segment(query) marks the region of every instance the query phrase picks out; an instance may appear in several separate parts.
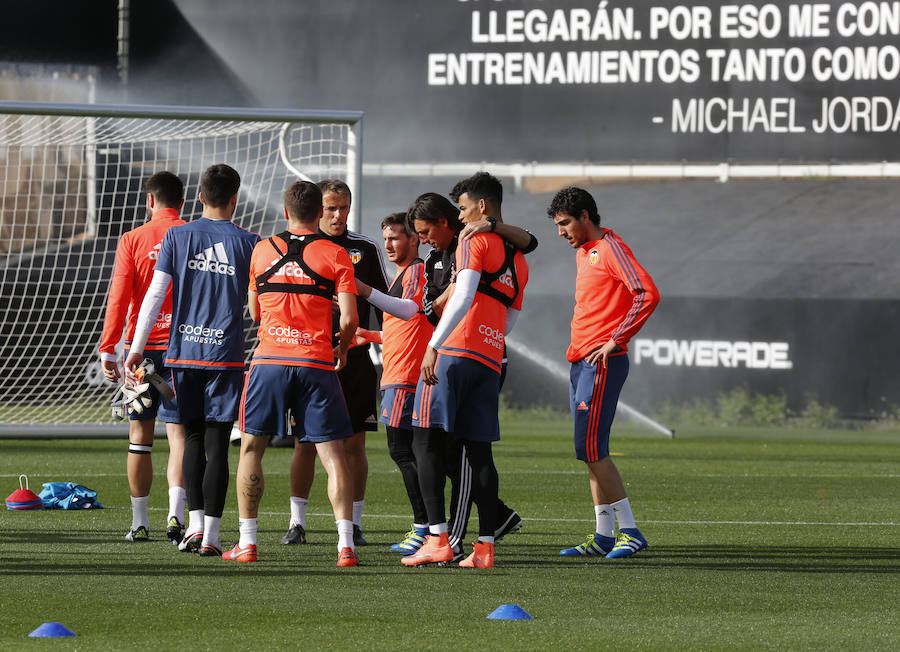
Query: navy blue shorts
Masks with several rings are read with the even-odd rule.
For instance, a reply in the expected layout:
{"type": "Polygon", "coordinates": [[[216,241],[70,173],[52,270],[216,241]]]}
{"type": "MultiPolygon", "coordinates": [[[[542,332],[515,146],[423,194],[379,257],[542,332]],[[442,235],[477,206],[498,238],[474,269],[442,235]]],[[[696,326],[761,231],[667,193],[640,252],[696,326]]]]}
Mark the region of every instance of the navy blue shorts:
{"type": "Polygon", "coordinates": [[[382,390],[381,415],[379,421],[391,427],[410,431],[412,427],[412,417],[415,394],[415,389],[400,387],[389,387],[382,390]]]}
{"type": "Polygon", "coordinates": [[[570,405],[574,423],[574,444],[576,458],[586,462],[596,462],[608,457],[610,429],[614,418],[620,392],[628,375],[629,363],[627,354],[622,353],[608,357],[606,370],[601,364],[589,365],[583,360],[571,364],[570,373],[570,405]]]}
{"type": "Polygon", "coordinates": [[[336,372],[308,367],[265,364],[252,365],[248,373],[242,398],[239,425],[240,431],[259,436],[273,435],[282,438],[292,433],[302,442],[320,443],[348,437],[353,434],[347,408],[336,372]],[[288,424],[289,416],[293,419],[294,425],[288,424]]]}
{"type": "Polygon", "coordinates": [[[440,428],[460,439],[484,442],[499,441],[500,435],[498,412],[499,406],[499,374],[485,365],[468,358],[438,354],[435,372],[439,382],[435,385],[425,385],[420,378],[417,388],[412,424],[424,428],[440,428]]]}
{"type": "MultiPolygon", "coordinates": [[[[152,420],[156,418],[165,423],[181,423],[179,414],[175,399],[169,400],[162,397],[154,386],[150,385],[149,391],[152,402],[151,406],[139,414],[128,411],[129,420],[138,421],[152,420]]],[[[171,369],[166,367],[164,363],[167,351],[161,350],[149,350],[144,352],[144,359],[149,358],[153,363],[157,373],[171,386],[173,382],[171,369]]],[[[124,355],[127,359],[129,351],[126,347],[124,355]]]]}
{"type": "Polygon", "coordinates": [[[185,423],[199,420],[224,423],[233,422],[237,419],[244,375],[243,370],[214,370],[187,368],[173,368],[173,377],[179,414],[185,423]]]}

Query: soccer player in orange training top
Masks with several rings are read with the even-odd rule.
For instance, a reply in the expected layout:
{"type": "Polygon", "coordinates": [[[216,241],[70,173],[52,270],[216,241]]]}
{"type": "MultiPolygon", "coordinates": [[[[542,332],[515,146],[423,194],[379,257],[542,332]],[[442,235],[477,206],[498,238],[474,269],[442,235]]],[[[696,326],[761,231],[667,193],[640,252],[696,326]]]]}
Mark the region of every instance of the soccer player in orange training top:
{"type": "Polygon", "coordinates": [[[257,245],[251,258],[249,302],[251,317],[259,322],[259,343],[252,360],[243,393],[239,426],[243,434],[237,477],[241,540],[222,556],[227,561],[257,561],[257,514],[264,487],[261,461],[271,435],[287,436],[286,413],[293,415],[297,440],[314,444],[328,474],[328,490],[339,534],[337,566],[358,566],[353,539],[351,475],[344,451],[344,440],[352,435],[351,422],[336,371],[346,366],[347,352],[357,329],[356,289],[351,259],[346,250],[316,232],[322,213],[322,193],[315,184],[300,180],[289,187],[285,195],[285,215],[290,229],[257,245]],[[336,295],[339,306],[339,341],[336,349],[332,348],[332,297],[336,295]]]}
{"type": "Polygon", "coordinates": [[[583,189],[571,187],[559,191],[553,199],[547,212],[558,228],[558,232],[576,251],[575,309],[571,325],[571,343],[566,354],[570,364],[570,405],[575,425],[574,438],[576,457],[586,463],[595,510],[596,530],[583,544],[561,550],[560,555],[604,555],[608,558],[628,557],[649,546],[636,525],[620,474],[609,456],[609,435],[620,392],[628,373],[627,345],[659,303],[659,293],[651,277],[635,258],[629,248],[612,230],[601,227],[595,199],[583,189]],[[618,520],[618,536],[614,531],[618,520]]]}
{"type": "Polygon", "coordinates": [[[233,423],[237,419],[244,372],[244,346],[243,309],[246,301],[250,256],[260,237],[243,229],[231,221],[237,205],[240,177],[236,170],[224,164],[208,167],[201,177],[199,198],[203,206],[203,217],[169,230],[163,239],[153,278],[141,306],[131,352],[125,361],[127,375],[140,363],[150,329],[167,290],[172,285],[172,320],[166,365],[173,369],[177,406],[185,428],[183,466],[189,512],[189,522],[179,550],[207,557],[221,557],[220,526],[228,485],[228,445],[233,423]]]}
{"type": "MultiPolygon", "coordinates": [[[[455,557],[449,540],[444,501],[446,437],[454,437],[463,440],[474,478],[475,500],[479,510],[479,535],[472,554],[459,563],[461,567],[493,568],[498,494],[498,478],[490,444],[500,439],[498,414],[499,386],[505,336],[511,329],[521,309],[524,289],[528,279],[528,267],[522,253],[495,233],[480,233],[459,243],[456,253],[456,287],[430,340],[423,359],[413,415],[414,436],[413,443],[421,488],[429,519],[429,535],[424,545],[414,554],[403,558],[401,564],[408,566],[450,561],[455,557]]],[[[446,219],[423,220],[412,207],[408,214],[421,241],[437,243],[440,231],[446,229],[446,219]]]]}
{"type": "MultiPolygon", "coordinates": [[[[367,545],[362,530],[362,517],[368,472],[368,464],[365,445],[367,431],[377,431],[376,392],[378,385],[377,374],[369,353],[369,343],[350,349],[345,365],[338,375],[347,405],[354,434],[343,442],[352,478],[354,542],[357,547],[367,545]]],[[[352,199],[350,187],[339,179],[327,179],[317,182],[323,196],[323,216],[319,223],[319,234],[347,250],[353,264],[355,277],[382,291],[387,292],[386,272],[378,246],[371,238],[348,230],[347,225],[352,199]]],[[[314,479],[316,448],[310,443],[296,441],[290,469],[290,503],[291,517],[288,531],[281,541],[282,545],[306,543],[306,513],[310,491],[314,479]]],[[[361,326],[368,326],[372,308],[363,298],[357,298],[357,312],[361,326]]],[[[338,332],[337,313],[333,325],[338,332]]],[[[376,319],[381,320],[380,314],[376,313],[376,319]]]]}
{"type": "MultiPolygon", "coordinates": [[[[184,185],[180,178],[171,172],[163,171],[150,176],[145,185],[148,222],[124,234],[119,241],[99,351],[103,373],[107,381],[118,382],[121,377],[117,364],[115,349],[125,329],[125,353],[127,357],[134,334],[138,311],[152,278],[162,239],[170,227],[186,223],[178,216],[184,202],[184,185]]],[[[132,507],[132,526],[124,538],[130,542],[149,539],[149,496],[153,473],[151,456],[154,434],[154,421],[157,416],[165,423],[169,449],[167,476],[169,487],[169,505],[166,534],[173,543],[179,543],[183,535],[185,492],[182,471],[184,433],[175,403],[161,397],[156,389],[151,386],[150,393],[153,403],[140,414],[129,412],[129,444],[127,467],[132,507]]],[[[155,318],[144,354],[153,361],[156,371],[171,383],[171,372],[163,364],[168,343],[172,308],[171,292],[167,292],[161,310],[155,318]]]]}
{"type": "Polygon", "coordinates": [[[387,258],[396,265],[396,274],[387,294],[357,279],[357,287],[361,296],[384,312],[383,332],[358,330],[358,334],[369,341],[382,342],[383,371],[381,379],[382,405],[380,420],[385,426],[389,454],[400,470],[413,513],[413,526],[403,540],[391,546],[391,550],[406,555],[413,554],[424,544],[428,526],[428,518],[419,485],[417,467],[412,447],[413,436],[411,419],[417,381],[419,377],[422,358],[433,328],[422,308],[425,287],[424,262],[418,256],[418,239],[407,223],[406,213],[395,213],[384,218],[381,224],[387,258]]]}

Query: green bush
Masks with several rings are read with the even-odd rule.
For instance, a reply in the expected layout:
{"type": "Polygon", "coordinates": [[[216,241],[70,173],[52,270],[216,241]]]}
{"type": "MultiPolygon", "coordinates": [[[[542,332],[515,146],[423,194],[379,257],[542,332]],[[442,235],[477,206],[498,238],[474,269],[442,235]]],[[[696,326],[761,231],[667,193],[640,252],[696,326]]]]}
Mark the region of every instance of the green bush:
{"type": "Polygon", "coordinates": [[[787,397],[783,392],[778,394],[770,395],[756,394],[751,407],[753,421],[755,425],[766,426],[782,426],[786,424],[788,420],[787,397]]]}
{"type": "Polygon", "coordinates": [[[882,430],[895,430],[900,429],[900,406],[894,405],[886,407],[879,413],[873,415],[867,426],[871,428],[882,430]]]}
{"type": "Polygon", "coordinates": [[[659,414],[659,421],[664,424],[699,426],[711,426],[716,424],[718,420],[716,409],[709,401],[699,398],[694,398],[690,402],[680,405],[674,403],[667,399],[663,404],[659,414]]]}
{"type": "Polygon", "coordinates": [[[717,397],[718,419],[720,425],[729,426],[735,426],[756,425],[752,423],[753,412],[752,407],[752,396],[745,387],[737,387],[729,392],[721,394],[717,397]]]}
{"type": "MultiPolygon", "coordinates": [[[[765,394],[751,393],[745,386],[741,386],[719,394],[714,401],[696,398],[682,404],[677,404],[667,399],[663,404],[659,412],[659,419],[662,423],[673,426],[769,427],[782,427],[791,425],[792,421],[787,408],[787,397],[783,392],[776,394],[765,394]]],[[[833,412],[833,428],[838,422],[836,408],[830,408],[833,412]]],[[[817,406],[815,414],[821,413],[826,406],[817,406]]]]}
{"type": "Polygon", "coordinates": [[[816,398],[809,398],[806,406],[799,421],[801,425],[811,428],[822,429],[833,429],[841,426],[841,421],[836,407],[820,403],[816,398]]]}

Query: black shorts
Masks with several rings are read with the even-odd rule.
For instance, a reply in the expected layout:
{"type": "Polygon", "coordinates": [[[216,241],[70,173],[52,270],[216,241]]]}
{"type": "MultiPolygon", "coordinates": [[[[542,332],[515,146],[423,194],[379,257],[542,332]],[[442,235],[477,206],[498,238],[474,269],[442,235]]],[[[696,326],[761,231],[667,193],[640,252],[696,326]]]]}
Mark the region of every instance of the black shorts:
{"type": "Polygon", "coordinates": [[[348,355],[347,366],[338,373],[340,382],[347,405],[353,433],[372,431],[378,431],[376,400],[376,395],[378,391],[378,382],[376,370],[367,351],[361,351],[348,355]]]}

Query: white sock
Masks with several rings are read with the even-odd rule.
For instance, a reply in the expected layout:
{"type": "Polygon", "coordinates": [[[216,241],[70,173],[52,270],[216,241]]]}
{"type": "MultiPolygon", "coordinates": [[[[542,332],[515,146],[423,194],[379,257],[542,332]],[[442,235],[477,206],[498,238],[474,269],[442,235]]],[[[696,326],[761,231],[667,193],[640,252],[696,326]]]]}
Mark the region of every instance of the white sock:
{"type": "Polygon", "coordinates": [[[620,530],[624,528],[636,528],[635,522],[628,498],[626,497],[617,502],[610,504],[615,514],[620,530]]]}
{"type": "Polygon", "coordinates": [[[352,550],[356,550],[353,541],[353,522],[344,519],[336,521],[337,530],[339,538],[337,547],[339,552],[348,547],[352,550]]]}
{"type": "Polygon", "coordinates": [[[427,530],[429,526],[428,525],[427,523],[423,524],[415,523],[413,523],[413,528],[417,530],[427,530]]]}
{"type": "Polygon", "coordinates": [[[142,497],[131,497],[132,511],[132,524],[131,529],[135,530],[139,527],[143,526],[149,530],[149,495],[142,497]]]}
{"type": "Polygon", "coordinates": [[[493,544],[496,537],[492,536],[478,536],[478,541],[482,543],[489,543],[493,544]]]}
{"type": "Polygon", "coordinates": [[[608,537],[615,537],[615,519],[613,511],[609,504],[594,505],[596,524],[596,533],[608,537]]]}
{"type": "Polygon", "coordinates": [[[221,548],[220,539],[220,529],[221,517],[204,516],[204,523],[202,545],[211,545],[217,548],[221,548]]]}
{"type": "Polygon", "coordinates": [[[238,545],[242,548],[249,545],[257,545],[257,532],[258,526],[257,524],[258,518],[239,518],[239,528],[240,536],[238,545]]]}
{"type": "Polygon", "coordinates": [[[186,499],[186,492],[184,487],[177,486],[175,487],[170,487],[168,491],[169,499],[169,509],[167,517],[167,521],[174,516],[180,523],[184,523],[184,511],[186,499]]]}
{"type": "Polygon", "coordinates": [[[290,526],[299,525],[305,529],[306,529],[306,513],[309,499],[291,496],[290,499],[290,503],[291,517],[290,526]]]}
{"type": "Polygon", "coordinates": [[[448,526],[447,521],[439,524],[429,526],[429,533],[436,536],[448,532],[448,526]]]}
{"type": "Polygon", "coordinates": [[[186,534],[192,534],[203,531],[204,527],[204,519],[205,513],[203,509],[189,510],[189,522],[186,534]]]}
{"type": "Polygon", "coordinates": [[[352,520],[353,524],[361,527],[361,517],[363,512],[364,506],[364,499],[359,501],[354,501],[352,505],[352,520]]]}

